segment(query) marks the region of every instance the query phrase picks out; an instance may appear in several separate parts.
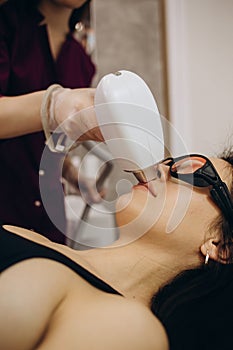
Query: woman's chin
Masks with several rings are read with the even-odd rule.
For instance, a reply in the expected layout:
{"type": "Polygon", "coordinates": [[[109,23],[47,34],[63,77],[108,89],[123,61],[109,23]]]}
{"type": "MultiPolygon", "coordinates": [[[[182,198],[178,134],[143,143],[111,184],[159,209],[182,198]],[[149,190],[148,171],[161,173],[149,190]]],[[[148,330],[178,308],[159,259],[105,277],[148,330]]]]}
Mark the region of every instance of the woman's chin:
{"type": "Polygon", "coordinates": [[[119,197],[116,203],[116,219],[118,226],[122,226],[127,225],[139,219],[145,211],[146,208],[148,203],[148,192],[145,196],[145,192],[133,190],[132,192],[123,195],[119,197]]]}
{"type": "Polygon", "coordinates": [[[131,215],[132,215],[131,210],[131,206],[133,197],[133,193],[132,192],[121,195],[117,200],[116,205],[116,215],[115,213],[117,225],[119,227],[123,226],[127,224],[132,220],[131,215]]]}
{"type": "Polygon", "coordinates": [[[120,240],[118,240],[118,244],[127,244],[136,240],[144,235],[151,227],[154,223],[154,219],[149,209],[152,207],[151,199],[151,195],[148,196],[148,191],[134,190],[131,193],[125,194],[120,197],[117,201],[116,206],[116,223],[120,230],[120,240]]]}

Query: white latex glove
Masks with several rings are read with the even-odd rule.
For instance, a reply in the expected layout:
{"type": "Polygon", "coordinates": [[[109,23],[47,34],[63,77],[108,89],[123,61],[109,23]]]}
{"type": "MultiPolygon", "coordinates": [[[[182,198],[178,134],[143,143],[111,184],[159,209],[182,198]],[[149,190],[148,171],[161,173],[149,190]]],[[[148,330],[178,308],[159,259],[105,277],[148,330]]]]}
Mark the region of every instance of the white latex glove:
{"type": "Polygon", "coordinates": [[[97,121],[94,109],[94,97],[95,89],[88,88],[82,89],[72,89],[64,88],[58,85],[51,87],[51,93],[49,93],[47,103],[44,109],[47,113],[47,118],[49,131],[62,132],[72,140],[75,141],[87,141],[85,140],[103,141],[103,137],[98,127],[97,121]]]}

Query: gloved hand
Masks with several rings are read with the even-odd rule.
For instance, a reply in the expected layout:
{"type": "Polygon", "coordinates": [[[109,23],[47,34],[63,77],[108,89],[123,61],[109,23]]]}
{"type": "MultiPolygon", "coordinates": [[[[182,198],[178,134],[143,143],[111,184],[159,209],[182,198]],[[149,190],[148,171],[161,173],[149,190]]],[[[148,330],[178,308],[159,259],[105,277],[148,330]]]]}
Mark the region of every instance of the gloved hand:
{"type": "Polygon", "coordinates": [[[93,104],[94,104],[94,97],[95,89],[88,88],[84,89],[72,89],[64,88],[59,85],[52,85],[46,90],[41,107],[41,114],[42,122],[47,140],[51,135],[51,131],[62,132],[72,140],[75,141],[87,141],[85,140],[103,141],[103,137],[98,126],[93,104]]]}

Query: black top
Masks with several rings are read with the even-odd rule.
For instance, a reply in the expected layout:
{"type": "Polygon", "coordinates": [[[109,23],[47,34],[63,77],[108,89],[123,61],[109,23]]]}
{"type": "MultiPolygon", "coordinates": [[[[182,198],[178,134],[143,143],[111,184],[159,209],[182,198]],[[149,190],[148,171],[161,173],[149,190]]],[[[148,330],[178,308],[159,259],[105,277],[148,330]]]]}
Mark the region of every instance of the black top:
{"type": "Polygon", "coordinates": [[[50,259],[56,261],[65,265],[75,272],[84,279],[92,285],[97,288],[105,292],[113,294],[120,294],[116,290],[88,271],[81,266],[64,255],[50,248],[49,248],[25,238],[12,233],[6,230],[0,226],[0,273],[9,267],[17,263],[27,259],[34,258],[43,258],[50,259]]]}

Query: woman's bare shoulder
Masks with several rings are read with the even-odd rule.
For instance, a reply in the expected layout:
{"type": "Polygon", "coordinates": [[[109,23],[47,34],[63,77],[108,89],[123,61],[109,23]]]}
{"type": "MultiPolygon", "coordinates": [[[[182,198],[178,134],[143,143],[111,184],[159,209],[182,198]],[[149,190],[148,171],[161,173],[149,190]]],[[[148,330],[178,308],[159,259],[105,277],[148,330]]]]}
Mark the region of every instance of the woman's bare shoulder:
{"type": "Polygon", "coordinates": [[[17,349],[21,350],[34,349],[35,345],[44,333],[54,311],[61,301],[67,292],[67,287],[72,277],[65,267],[51,260],[39,258],[34,258],[21,261],[5,270],[1,273],[0,284],[0,349],[17,349]]]}
{"type": "Polygon", "coordinates": [[[51,350],[61,348],[68,350],[75,348],[82,350],[87,350],[92,349],[99,350],[106,349],[117,350],[121,349],[128,350],[168,350],[168,343],[166,334],[162,325],[152,314],[146,307],[136,302],[132,302],[122,297],[105,293],[97,292],[92,295],[88,300],[77,308],[75,298],[71,298],[66,301],[54,316],[53,324],[57,327],[53,326],[52,331],[47,333],[46,338],[36,350],[51,350]]]}
{"type": "MultiPolygon", "coordinates": [[[[96,314],[101,313],[102,317],[98,326],[99,330],[104,329],[107,331],[102,333],[105,343],[109,346],[105,347],[113,350],[121,348],[125,350],[167,350],[168,348],[168,342],[166,333],[163,326],[147,307],[140,303],[125,299],[125,298],[114,297],[116,300],[109,300],[106,304],[106,299],[96,304],[96,314]]],[[[100,346],[95,350],[102,349],[102,341],[100,341],[100,346]]]]}
{"type": "Polygon", "coordinates": [[[3,225],[3,228],[8,231],[10,232],[31,240],[36,242],[39,243],[51,243],[51,241],[47,238],[39,233],[35,232],[31,230],[25,229],[26,228],[10,225],[3,225]]]}

